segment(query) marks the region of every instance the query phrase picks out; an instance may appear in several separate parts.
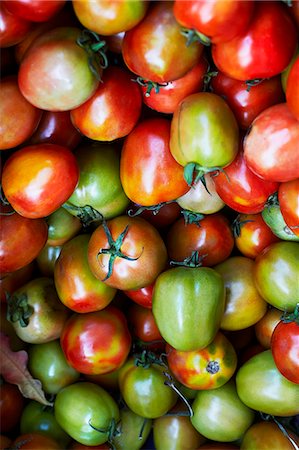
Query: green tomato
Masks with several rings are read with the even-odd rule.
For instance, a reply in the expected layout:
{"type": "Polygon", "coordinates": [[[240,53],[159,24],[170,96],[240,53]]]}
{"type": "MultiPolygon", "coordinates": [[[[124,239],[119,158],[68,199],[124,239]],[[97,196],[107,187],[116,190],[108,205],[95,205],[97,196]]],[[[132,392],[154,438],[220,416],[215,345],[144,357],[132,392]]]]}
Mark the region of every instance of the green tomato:
{"type": "Polygon", "coordinates": [[[202,349],[211,343],[217,333],[224,310],[225,295],[223,277],[211,268],[205,267],[194,268],[184,267],[177,267],[168,270],[159,275],[155,283],[153,294],[153,305],[152,309],[157,325],[162,336],[171,346],[180,351],[189,351],[202,349]]]}
{"type": "Polygon", "coordinates": [[[294,311],[299,298],[299,243],[286,241],[282,241],[271,244],[259,254],[255,260],[253,271],[254,280],[257,288],[261,296],[271,305],[281,310],[294,311]]]}
{"type": "Polygon", "coordinates": [[[152,425],[152,419],[147,419],[136,414],[132,411],[125,408],[120,411],[120,424],[119,426],[120,434],[115,436],[112,440],[112,444],[113,444],[116,450],[139,450],[145,443],[150,433],[152,425]]]}
{"type": "Polygon", "coordinates": [[[69,365],[61,348],[59,340],[55,340],[47,343],[35,345],[31,345],[28,350],[29,359],[28,362],[28,367],[32,376],[40,380],[44,391],[50,394],[56,394],[64,387],[77,381],[80,375],[74,368],[69,365]]]}
{"type": "Polygon", "coordinates": [[[50,437],[57,441],[64,449],[70,442],[71,438],[61,427],[57,422],[55,417],[53,407],[45,406],[35,401],[30,401],[23,410],[22,415],[20,421],[20,434],[35,433],[40,433],[50,437]]]}
{"type": "Polygon", "coordinates": [[[238,395],[245,405],[253,409],[268,414],[280,416],[290,416],[299,414],[299,385],[288,380],[280,373],[275,364],[271,350],[267,350],[252,357],[241,366],[236,375],[236,383],[238,395]]]}
{"type": "Polygon", "coordinates": [[[255,417],[254,412],[241,401],[238,395],[234,382],[231,380],[224,385],[215,389],[199,391],[192,405],[194,414],[191,418],[192,423],[199,433],[209,439],[221,442],[231,442],[240,439],[253,422],[255,417]]]}
{"type": "Polygon", "coordinates": [[[268,226],[275,235],[279,238],[283,240],[299,242],[299,237],[295,234],[291,230],[286,223],[281,212],[279,204],[273,204],[263,209],[262,214],[263,219],[268,226]]]}
{"type": "Polygon", "coordinates": [[[59,391],[55,400],[54,407],[56,420],[60,425],[73,439],[82,444],[93,446],[99,445],[104,443],[111,439],[111,434],[115,429],[116,425],[119,420],[119,409],[115,401],[108,392],[99,386],[89,382],[79,382],[68,386],[59,391]]]}

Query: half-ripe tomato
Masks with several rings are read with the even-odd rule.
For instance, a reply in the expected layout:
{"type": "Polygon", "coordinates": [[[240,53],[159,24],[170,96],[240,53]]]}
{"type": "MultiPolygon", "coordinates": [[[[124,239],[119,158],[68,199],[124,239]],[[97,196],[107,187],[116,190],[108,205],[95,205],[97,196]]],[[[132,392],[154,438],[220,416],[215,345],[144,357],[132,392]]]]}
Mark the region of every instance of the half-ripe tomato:
{"type": "Polygon", "coordinates": [[[89,267],[87,256],[88,243],[90,238],[88,234],[82,234],[65,243],[55,264],[54,275],[54,280],[58,295],[63,304],[73,311],[80,313],[84,313],[96,311],[104,309],[112,300],[116,294],[116,290],[102,282],[93,275],[89,267]]]}
{"type": "Polygon", "coordinates": [[[234,79],[219,71],[217,75],[212,78],[211,85],[213,92],[224,97],[234,113],[241,128],[246,129],[250,126],[254,119],[265,109],[273,105],[284,101],[284,95],[281,83],[281,79],[279,75],[262,81],[258,84],[251,86],[246,84],[246,82],[234,79]]]}
{"type": "Polygon", "coordinates": [[[0,2],[0,24],[1,22],[0,31],[0,48],[4,48],[11,47],[21,42],[30,32],[32,26],[32,22],[25,20],[14,15],[9,13],[4,5],[4,2],[0,2]]]}
{"type": "Polygon", "coordinates": [[[226,42],[218,43],[212,47],[212,54],[213,60],[217,68],[232,78],[243,81],[264,78],[269,78],[279,74],[287,67],[294,53],[297,43],[297,33],[295,25],[288,11],[286,6],[278,2],[256,2],[251,22],[243,34],[226,42]]]}
{"type": "Polygon", "coordinates": [[[165,268],[167,261],[167,253],[166,248],[161,236],[155,228],[143,218],[137,217],[119,216],[101,225],[92,233],[88,247],[88,260],[91,270],[95,276],[110,286],[122,290],[127,290],[138,289],[152,284],[160,273],[165,268]]]}
{"type": "Polygon", "coordinates": [[[143,206],[149,206],[156,205],[163,202],[174,200],[188,191],[188,185],[184,179],[183,168],[175,160],[170,151],[169,143],[171,122],[168,119],[156,117],[154,118],[141,121],[127,137],[122,148],[120,167],[120,175],[122,184],[125,192],[131,201],[143,206]]]}
{"type": "MultiPolygon", "coordinates": [[[[102,70],[97,61],[94,62],[94,71],[90,69],[91,50],[86,51],[83,47],[77,44],[77,40],[86,41],[85,37],[79,28],[71,27],[58,27],[43,34],[37,37],[24,56],[20,64],[18,75],[18,81],[21,92],[28,101],[37,107],[44,110],[55,111],[65,111],[73,109],[86,101],[95,91],[98,85],[102,70]]],[[[92,45],[89,41],[80,45],[92,45]]]]}
{"type": "Polygon", "coordinates": [[[208,0],[199,1],[195,0],[188,1],[184,0],[176,0],[174,3],[174,14],[176,19],[182,26],[193,29],[203,35],[203,39],[215,43],[228,41],[243,33],[246,29],[250,21],[254,8],[254,3],[251,1],[243,1],[231,0],[227,1],[217,0],[212,2],[208,0]]]}
{"type": "Polygon", "coordinates": [[[292,66],[289,73],[287,81],[286,90],[286,99],[288,107],[293,115],[299,120],[299,64],[299,57],[298,55],[292,66]]]}
{"type": "Polygon", "coordinates": [[[245,450],[249,449],[256,450],[261,449],[268,450],[293,450],[296,448],[291,441],[290,438],[298,445],[299,443],[299,438],[292,431],[285,429],[283,432],[280,428],[277,423],[271,422],[264,422],[257,422],[250,426],[243,436],[241,442],[240,450],[245,450]]]}
{"type": "Polygon", "coordinates": [[[218,332],[212,342],[205,348],[198,350],[181,352],[176,350],[168,344],[166,346],[167,361],[171,372],[179,382],[191,389],[198,390],[202,390],[218,388],[227,382],[233,375],[237,366],[237,356],[233,346],[227,338],[220,332],[218,332]]]}
{"type": "Polygon", "coordinates": [[[9,12],[14,15],[27,20],[34,22],[43,22],[47,21],[57,14],[60,9],[64,6],[66,0],[5,0],[4,2],[9,12]]]}
{"type": "Polygon", "coordinates": [[[131,345],[131,336],[128,329],[126,319],[123,313],[118,309],[109,305],[104,310],[83,314],[79,314],[75,313],[66,323],[61,335],[61,346],[69,364],[79,372],[87,374],[98,374],[107,373],[115,370],[123,365],[129,353],[131,345]]]}
{"type": "Polygon", "coordinates": [[[98,141],[112,141],[123,137],[129,134],[135,126],[140,116],[142,101],[141,92],[138,84],[132,81],[132,74],[126,69],[119,67],[108,67],[104,72],[102,80],[94,94],[84,103],[71,111],[71,118],[74,125],[82,134],[90,139],[98,141]]]}
{"type": "Polygon", "coordinates": [[[199,257],[202,258],[202,265],[210,267],[227,259],[230,255],[234,246],[234,240],[229,221],[222,213],[214,213],[206,216],[201,220],[188,223],[184,217],[177,220],[170,228],[167,234],[166,243],[167,248],[170,259],[176,262],[181,262],[192,257],[193,252],[197,252],[199,257]]]}
{"type": "Polygon", "coordinates": [[[286,182],[280,184],[278,190],[278,199],[281,213],[287,225],[295,235],[299,237],[299,178],[286,182]]]}
{"type": "Polygon", "coordinates": [[[255,335],[258,341],[265,349],[269,349],[271,346],[271,338],[274,330],[276,326],[280,321],[282,316],[282,311],[278,309],[273,307],[269,307],[264,315],[254,326],[255,335]]]}
{"type": "Polygon", "coordinates": [[[15,210],[21,215],[25,217],[34,219],[48,216],[61,206],[70,196],[78,183],[79,173],[77,162],[72,152],[66,147],[59,146],[54,144],[38,144],[24,147],[14,152],[7,160],[3,168],[2,179],[2,185],[5,196],[15,210]]]}
{"type": "MultiPolygon", "coordinates": [[[[111,444],[115,446],[116,449],[123,449],[138,450],[143,448],[151,431],[152,427],[152,420],[148,419],[136,414],[128,408],[122,408],[120,411],[120,422],[121,424],[119,432],[113,438],[111,444]]],[[[108,449],[111,450],[111,447],[108,449]]]]}
{"type": "Polygon", "coordinates": [[[291,114],[286,103],[283,103],[269,107],[265,110],[254,120],[250,129],[244,140],[244,156],[248,166],[253,172],[264,180],[280,182],[290,181],[299,177],[299,148],[298,144],[299,138],[299,121],[291,114]]]}
{"type": "Polygon", "coordinates": [[[173,3],[166,1],[154,2],[150,7],[144,19],[133,28],[125,33],[122,46],[122,54],[125,63],[132,72],[145,79],[153,82],[162,83],[178,79],[188,72],[198,61],[203,50],[203,45],[198,42],[194,42],[187,46],[187,39],[182,35],[180,27],[173,14],[173,3]]]}
{"type": "Polygon", "coordinates": [[[48,237],[47,244],[51,246],[60,246],[62,245],[74,237],[80,232],[82,228],[82,224],[80,220],[69,213],[65,208],[61,207],[54,211],[51,215],[47,217],[48,231],[48,237]]]}
{"type": "Polygon", "coordinates": [[[0,103],[0,115],[1,119],[0,130],[0,150],[6,150],[17,146],[23,143],[32,135],[39,123],[42,113],[42,112],[27,101],[20,91],[18,85],[16,76],[10,76],[1,80],[0,103]]]}

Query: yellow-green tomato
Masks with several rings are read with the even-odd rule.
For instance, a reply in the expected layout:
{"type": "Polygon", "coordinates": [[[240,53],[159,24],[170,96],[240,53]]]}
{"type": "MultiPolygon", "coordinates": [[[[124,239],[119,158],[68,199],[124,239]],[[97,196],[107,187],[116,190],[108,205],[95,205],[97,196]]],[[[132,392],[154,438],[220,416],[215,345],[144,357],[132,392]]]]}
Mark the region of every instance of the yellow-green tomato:
{"type": "Polygon", "coordinates": [[[289,436],[288,437],[282,432],[277,424],[273,422],[264,422],[258,422],[254,424],[247,430],[242,439],[241,443],[240,450],[295,450],[296,447],[292,444],[291,439],[298,445],[299,443],[299,437],[294,435],[290,430],[286,430],[289,436]]]}
{"type": "Polygon", "coordinates": [[[224,283],[221,275],[211,268],[205,267],[194,268],[186,267],[176,267],[167,270],[158,276],[155,283],[152,300],[153,304],[152,310],[158,327],[161,334],[165,341],[177,350],[184,351],[188,351],[197,350],[206,347],[214,338],[219,328],[224,309],[224,283]]]}
{"type": "Polygon", "coordinates": [[[116,450],[139,450],[145,443],[150,433],[152,426],[152,420],[139,416],[129,409],[125,408],[120,410],[120,422],[119,426],[120,434],[118,434],[113,438],[112,442],[116,450]]]}
{"type": "Polygon", "coordinates": [[[194,414],[191,418],[192,425],[205,437],[212,440],[222,442],[231,442],[241,438],[245,432],[254,420],[254,412],[241,401],[238,395],[234,382],[231,380],[217,389],[199,391],[192,405],[194,414]]]}

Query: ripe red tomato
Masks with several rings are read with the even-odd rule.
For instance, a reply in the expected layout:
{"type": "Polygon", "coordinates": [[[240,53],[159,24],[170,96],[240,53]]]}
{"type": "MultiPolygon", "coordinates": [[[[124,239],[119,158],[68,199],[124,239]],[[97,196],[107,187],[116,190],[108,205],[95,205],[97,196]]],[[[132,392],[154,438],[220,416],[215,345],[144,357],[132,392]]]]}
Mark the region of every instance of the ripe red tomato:
{"type": "Polygon", "coordinates": [[[141,288],[134,290],[124,290],[125,295],[126,295],[132,300],[136,303],[145,308],[151,309],[152,307],[152,297],[153,293],[154,283],[147,286],[145,286],[141,288]]]}
{"type": "Polygon", "coordinates": [[[4,433],[8,433],[12,431],[17,427],[23,411],[25,404],[25,400],[21,393],[19,389],[16,385],[8,383],[2,381],[0,385],[0,410],[1,432],[4,433]]]}
{"type": "Polygon", "coordinates": [[[150,342],[160,340],[162,341],[163,339],[158,328],[153,315],[151,309],[145,308],[137,304],[134,304],[129,307],[127,316],[130,327],[133,335],[144,342],[150,342]]]}
{"type": "Polygon", "coordinates": [[[7,160],[3,168],[2,181],[2,185],[5,196],[15,210],[21,215],[28,218],[38,218],[45,217],[52,213],[62,205],[70,196],[74,190],[78,182],[79,176],[79,169],[75,158],[71,151],[66,147],[53,144],[37,144],[24,147],[14,152],[7,160]]]}
{"type": "Polygon", "coordinates": [[[9,12],[14,15],[21,18],[34,22],[43,22],[47,21],[55,15],[64,5],[66,0],[4,0],[5,5],[9,12]]]}
{"type": "Polygon", "coordinates": [[[288,107],[294,116],[299,120],[299,64],[299,57],[297,57],[292,66],[289,73],[287,81],[286,92],[286,99],[288,107]]]}
{"type": "Polygon", "coordinates": [[[0,48],[4,48],[11,47],[17,44],[23,40],[29,33],[32,26],[32,22],[18,17],[12,14],[10,14],[4,5],[4,2],[0,2],[0,48]]]}
{"type": "Polygon", "coordinates": [[[286,223],[295,235],[299,236],[299,178],[286,182],[280,184],[278,190],[278,199],[281,212],[284,219],[286,223]]]}
{"type": "Polygon", "coordinates": [[[12,444],[12,448],[16,448],[22,450],[39,450],[43,449],[52,450],[61,450],[61,446],[52,438],[39,433],[29,433],[20,435],[14,440],[12,444]]]}

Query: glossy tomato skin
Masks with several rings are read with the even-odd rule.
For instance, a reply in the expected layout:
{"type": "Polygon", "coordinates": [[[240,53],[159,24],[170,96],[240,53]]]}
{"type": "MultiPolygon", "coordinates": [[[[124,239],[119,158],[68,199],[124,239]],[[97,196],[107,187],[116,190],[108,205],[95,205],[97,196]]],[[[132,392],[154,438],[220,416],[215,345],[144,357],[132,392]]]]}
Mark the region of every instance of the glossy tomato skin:
{"type": "Polygon", "coordinates": [[[1,2],[0,13],[1,24],[0,31],[0,48],[8,48],[13,46],[17,44],[23,40],[28,35],[30,31],[32,26],[32,22],[25,20],[14,15],[9,13],[4,4],[4,2],[1,2]]]}
{"type": "Polygon", "coordinates": [[[299,243],[286,241],[281,241],[270,245],[255,259],[254,268],[254,278],[257,289],[263,298],[271,305],[283,311],[292,311],[295,309],[299,296],[298,275],[299,277],[299,243]]]}
{"type": "Polygon", "coordinates": [[[269,196],[277,190],[279,182],[263,180],[250,170],[244,156],[244,152],[241,147],[234,160],[225,169],[225,173],[220,172],[213,178],[217,193],[227,206],[238,212],[248,214],[255,214],[262,211],[269,196]]]}
{"type": "Polygon", "coordinates": [[[145,308],[151,309],[152,307],[152,297],[153,293],[154,283],[135,290],[124,290],[124,294],[128,296],[128,297],[136,303],[145,308]]]}
{"type": "Polygon", "coordinates": [[[149,342],[163,339],[156,324],[152,311],[137,304],[132,304],[129,308],[127,316],[128,318],[129,325],[133,335],[139,339],[145,342],[149,342]]]}
{"type": "Polygon", "coordinates": [[[90,139],[98,141],[112,141],[123,137],[129,134],[135,126],[140,116],[142,103],[141,92],[138,84],[133,82],[131,73],[127,70],[120,67],[111,67],[106,68],[103,74],[102,81],[93,95],[84,103],[71,111],[71,118],[74,125],[82,134],[90,139]]]}
{"type": "Polygon", "coordinates": [[[80,232],[82,228],[82,224],[79,218],[75,217],[69,213],[65,208],[61,207],[54,211],[51,215],[47,217],[48,231],[48,237],[47,244],[51,246],[61,246],[65,243],[70,240],[74,237],[80,232]]]}
{"type": "Polygon", "coordinates": [[[281,213],[287,225],[295,235],[299,237],[299,178],[286,182],[280,184],[278,190],[278,199],[281,213]]]}
{"type": "Polygon", "coordinates": [[[220,213],[206,215],[202,220],[194,223],[187,223],[183,217],[177,220],[170,228],[167,234],[166,242],[169,258],[172,260],[180,262],[191,256],[194,251],[198,252],[199,257],[202,257],[202,266],[211,267],[227,259],[230,255],[234,246],[234,241],[229,221],[224,215],[220,213]]]}
{"type": "Polygon", "coordinates": [[[298,145],[299,133],[299,123],[289,110],[286,103],[282,103],[268,108],[261,113],[254,121],[251,128],[245,138],[244,143],[244,157],[249,168],[258,176],[265,180],[280,182],[290,181],[299,178],[299,149],[298,145]]]}
{"type": "Polygon", "coordinates": [[[290,381],[299,385],[299,325],[296,321],[288,322],[281,320],[274,329],[271,339],[271,349],[274,361],[280,373],[290,381]]]}
{"type": "MultiPolygon", "coordinates": [[[[57,27],[37,37],[24,56],[21,62],[18,74],[18,81],[21,92],[28,101],[37,107],[49,111],[68,111],[78,106],[86,101],[95,91],[99,83],[98,79],[92,72],[89,66],[87,52],[76,43],[77,39],[80,37],[81,29],[74,27],[57,27]],[[68,87],[67,93],[65,89],[66,83],[68,87]]],[[[101,76],[102,69],[98,67],[98,75],[101,76]]]]}
{"type": "Polygon", "coordinates": [[[11,0],[7,1],[5,0],[4,2],[6,6],[10,13],[21,18],[34,22],[43,22],[47,21],[53,17],[65,4],[65,0],[11,0]]]}
{"type": "Polygon", "coordinates": [[[245,405],[257,411],[260,411],[266,414],[277,415],[282,417],[296,415],[299,411],[299,386],[285,378],[279,371],[276,366],[272,355],[271,350],[266,350],[251,358],[240,367],[236,375],[236,383],[238,395],[245,405]]]}
{"type": "Polygon", "coordinates": [[[120,175],[122,184],[125,192],[131,201],[143,206],[149,206],[176,199],[188,191],[188,185],[184,179],[183,168],[175,160],[171,153],[169,145],[170,133],[170,120],[161,117],[148,119],[139,122],[133,131],[127,136],[122,149],[120,167],[120,175]]]}
{"type": "Polygon", "coordinates": [[[0,389],[1,394],[0,405],[1,433],[9,433],[15,429],[19,423],[25,404],[24,398],[16,385],[1,381],[0,389]]]}
{"type": "Polygon", "coordinates": [[[0,105],[0,114],[1,118],[0,131],[0,150],[6,150],[18,146],[27,140],[33,133],[38,125],[42,115],[41,111],[32,105],[24,98],[19,89],[16,76],[9,76],[11,77],[6,77],[1,80],[0,105]]]}
{"type": "Polygon", "coordinates": [[[212,3],[207,0],[199,2],[195,0],[188,1],[182,0],[176,0],[174,3],[174,14],[178,22],[185,27],[194,29],[209,38],[214,43],[225,42],[230,40],[241,34],[248,27],[254,8],[254,4],[250,1],[244,1],[240,2],[233,0],[224,2],[218,0],[212,3]]]}
{"type": "Polygon", "coordinates": [[[286,90],[286,99],[288,107],[293,115],[299,120],[299,86],[299,57],[297,56],[291,67],[287,81],[286,90]]]}
{"type": "Polygon", "coordinates": [[[271,338],[274,330],[276,326],[280,321],[282,316],[282,311],[278,309],[273,307],[269,307],[265,314],[254,326],[255,335],[259,343],[266,349],[270,349],[271,345],[271,338]]]}
{"type": "Polygon", "coordinates": [[[55,264],[60,254],[62,246],[49,246],[47,243],[40,252],[36,258],[36,261],[39,272],[42,276],[51,277],[53,277],[55,264]]]}
{"type": "Polygon", "coordinates": [[[2,182],[3,190],[7,199],[15,210],[21,215],[28,218],[34,219],[48,216],[57,209],[67,200],[74,190],[78,182],[79,176],[79,172],[77,162],[71,151],[66,147],[59,146],[54,144],[37,144],[35,145],[23,147],[12,154],[8,159],[3,167],[2,182]]]}
{"type": "Polygon", "coordinates": [[[213,46],[212,51],[213,61],[219,70],[232,78],[243,81],[259,78],[269,78],[279,74],[286,68],[290,61],[296,48],[297,36],[297,32],[293,21],[284,5],[274,2],[256,2],[253,17],[247,29],[243,34],[227,42],[220,43],[213,46]]]}
{"type": "MultiPolygon", "coordinates": [[[[245,450],[249,448],[253,450],[257,450],[261,449],[268,450],[278,450],[282,449],[287,450],[293,450],[294,446],[290,440],[280,429],[276,423],[263,421],[264,422],[257,422],[250,426],[243,436],[241,443],[240,450],[245,450]]],[[[294,442],[298,443],[298,436],[297,436],[289,430],[286,430],[287,434],[294,440],[294,442]]]]}
{"type": "Polygon", "coordinates": [[[36,432],[22,434],[16,437],[11,445],[15,448],[26,450],[39,450],[42,448],[47,448],[47,450],[61,450],[61,446],[54,438],[47,436],[41,434],[36,432]]]}
{"type": "Polygon", "coordinates": [[[212,342],[206,347],[200,350],[196,350],[188,352],[181,352],[174,349],[168,343],[166,346],[167,362],[171,371],[179,382],[191,389],[198,390],[202,390],[218,388],[227,382],[233,375],[237,366],[237,355],[230,341],[220,332],[218,332],[212,342]]]}
{"type": "Polygon", "coordinates": [[[247,130],[255,118],[265,109],[273,105],[284,101],[284,95],[279,74],[278,75],[269,79],[264,80],[260,83],[254,86],[250,87],[243,81],[236,80],[219,71],[216,77],[212,77],[211,85],[213,92],[224,97],[235,115],[239,125],[243,129],[247,130]]]}
{"type": "Polygon", "coordinates": [[[88,247],[88,260],[90,268],[93,274],[108,285],[118,289],[125,290],[138,289],[153,283],[161,271],[165,268],[167,261],[167,254],[166,247],[160,235],[156,229],[144,219],[137,217],[119,216],[107,222],[108,231],[102,224],[92,233],[88,247]],[[109,230],[114,243],[122,233],[126,231],[120,247],[120,252],[126,257],[116,256],[114,260],[111,275],[109,273],[109,262],[111,255],[101,251],[111,248],[111,244],[107,236],[109,230]],[[133,261],[125,257],[133,258],[133,261]]]}
{"type": "Polygon", "coordinates": [[[87,374],[101,374],[110,372],[117,369],[123,365],[128,355],[131,345],[131,336],[128,329],[126,319],[123,313],[118,309],[112,306],[107,306],[104,310],[83,314],[74,314],[67,322],[62,332],[60,341],[62,349],[69,364],[79,372],[87,374]]]}
{"type": "Polygon", "coordinates": [[[113,420],[117,422],[119,419],[119,410],[117,404],[108,392],[99,386],[89,382],[77,382],[61,390],[56,397],[54,405],[55,415],[57,421],[64,430],[75,440],[81,444],[95,446],[107,442],[108,438],[108,433],[100,430],[107,430],[113,420]]]}
{"type": "Polygon", "coordinates": [[[112,288],[99,280],[92,273],[89,267],[87,256],[87,252],[90,235],[85,234],[77,236],[65,243],[55,264],[54,273],[54,280],[58,295],[63,304],[73,311],[80,313],[86,313],[104,309],[112,300],[116,293],[116,289],[112,288]]]}
{"type": "Polygon", "coordinates": [[[135,413],[129,409],[124,408],[120,410],[121,432],[119,436],[113,437],[112,442],[117,448],[122,449],[127,448],[131,450],[137,450],[141,449],[144,445],[151,431],[152,425],[152,420],[146,419],[135,413]]]}
{"type": "Polygon", "coordinates": [[[180,27],[173,15],[173,4],[165,1],[152,4],[144,19],[132,29],[126,32],[123,40],[122,49],[123,58],[125,63],[131,71],[146,80],[150,80],[158,83],[162,83],[178,79],[188,72],[198,61],[203,50],[203,46],[196,41],[187,47],[186,44],[186,39],[180,32],[180,27]],[[179,59],[180,64],[176,64],[179,59]]]}
{"type": "Polygon", "coordinates": [[[155,283],[153,298],[153,313],[160,332],[166,342],[173,346],[176,350],[185,351],[197,350],[206,347],[214,338],[220,326],[221,319],[224,309],[224,283],[222,278],[217,272],[210,268],[204,267],[195,268],[185,267],[176,267],[167,270],[159,275],[155,283]]]}

